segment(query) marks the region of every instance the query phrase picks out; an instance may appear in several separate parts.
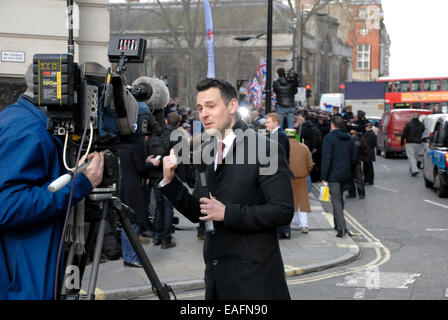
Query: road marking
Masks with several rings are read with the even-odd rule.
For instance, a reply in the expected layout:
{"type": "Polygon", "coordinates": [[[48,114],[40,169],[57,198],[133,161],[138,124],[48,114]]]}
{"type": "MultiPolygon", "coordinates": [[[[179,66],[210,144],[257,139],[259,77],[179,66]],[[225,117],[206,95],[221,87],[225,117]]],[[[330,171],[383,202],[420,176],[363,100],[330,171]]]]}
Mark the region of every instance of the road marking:
{"type": "Polygon", "coordinates": [[[331,227],[332,228],[334,228],[334,223],[333,214],[328,213],[324,212],[321,213],[324,215],[331,227]]]}
{"type": "MultiPolygon", "coordinates": [[[[327,273],[323,275],[311,276],[311,277],[295,279],[287,281],[288,285],[300,284],[318,281],[351,274],[362,271],[369,270],[373,267],[380,268],[378,267],[382,265],[389,261],[391,256],[388,248],[384,246],[380,247],[375,246],[374,248],[376,256],[376,258],[365,265],[351,268],[348,268],[344,271],[338,271],[327,273]]],[[[370,242],[382,243],[376,238],[366,229],[353,217],[345,210],[344,211],[347,222],[362,234],[365,239],[370,242]]]]}
{"type": "Polygon", "coordinates": [[[448,231],[448,229],[426,229],[426,231],[432,232],[433,231],[448,231]]]}
{"type": "Polygon", "coordinates": [[[381,189],[385,191],[393,192],[394,193],[398,193],[398,191],[396,190],[391,189],[377,185],[372,185],[376,188],[381,189]]]}
{"type": "Polygon", "coordinates": [[[448,287],[445,292],[445,297],[448,298],[448,287]]]}
{"type": "Polygon", "coordinates": [[[365,288],[356,288],[353,298],[356,299],[363,299],[365,296],[365,290],[366,292],[365,288]]]}
{"type": "Polygon", "coordinates": [[[448,206],[442,204],[429,200],[422,200],[425,202],[438,206],[443,208],[448,209],[448,206]]]}
{"type": "Polygon", "coordinates": [[[381,248],[385,246],[381,243],[375,242],[357,242],[358,246],[364,248],[376,248],[380,247],[381,248]]]}
{"type": "Polygon", "coordinates": [[[359,247],[357,245],[345,244],[337,244],[335,245],[339,248],[355,248],[359,247]]]}
{"type": "Polygon", "coordinates": [[[284,265],[285,276],[289,277],[293,276],[297,276],[303,274],[303,270],[300,268],[288,265],[284,265]]]}
{"type": "MultiPolygon", "coordinates": [[[[95,294],[95,300],[106,300],[106,298],[103,290],[97,287],[96,286],[94,296],[95,294]]],[[[86,291],[83,289],[81,289],[79,293],[82,295],[87,295],[87,291],[86,291]]]]}
{"type": "Polygon", "coordinates": [[[388,171],[390,171],[390,169],[387,165],[383,164],[382,166],[388,171]]]}

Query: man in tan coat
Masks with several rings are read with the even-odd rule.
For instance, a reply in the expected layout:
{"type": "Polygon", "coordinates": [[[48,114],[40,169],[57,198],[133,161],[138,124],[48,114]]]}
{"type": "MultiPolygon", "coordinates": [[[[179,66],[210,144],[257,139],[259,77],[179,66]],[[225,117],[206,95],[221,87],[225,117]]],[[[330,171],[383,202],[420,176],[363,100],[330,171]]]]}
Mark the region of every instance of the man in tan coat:
{"type": "Polygon", "coordinates": [[[290,169],[294,176],[292,180],[292,184],[294,199],[294,216],[291,224],[297,224],[302,232],[303,233],[308,233],[308,224],[307,213],[311,211],[308,195],[307,177],[310,173],[313,167],[312,157],[308,147],[304,144],[298,141],[295,136],[295,129],[285,129],[286,132],[289,138],[290,146],[290,169]]]}

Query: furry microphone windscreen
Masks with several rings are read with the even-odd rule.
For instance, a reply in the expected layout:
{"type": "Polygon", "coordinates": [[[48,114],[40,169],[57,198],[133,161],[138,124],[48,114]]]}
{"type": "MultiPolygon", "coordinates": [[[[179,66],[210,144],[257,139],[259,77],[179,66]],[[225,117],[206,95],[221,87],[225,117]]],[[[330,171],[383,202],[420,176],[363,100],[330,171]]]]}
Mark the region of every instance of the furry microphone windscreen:
{"type": "Polygon", "coordinates": [[[143,76],[138,78],[133,82],[133,86],[141,83],[145,83],[151,86],[153,93],[150,99],[142,101],[153,106],[155,110],[161,110],[167,106],[170,98],[169,91],[165,83],[161,80],[157,78],[151,78],[143,76]]]}

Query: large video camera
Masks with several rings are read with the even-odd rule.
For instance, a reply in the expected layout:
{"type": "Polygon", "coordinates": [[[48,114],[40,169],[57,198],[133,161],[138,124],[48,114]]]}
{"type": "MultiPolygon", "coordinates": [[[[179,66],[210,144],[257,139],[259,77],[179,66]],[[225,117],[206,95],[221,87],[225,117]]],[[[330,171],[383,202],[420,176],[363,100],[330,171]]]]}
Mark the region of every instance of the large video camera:
{"type": "Polygon", "coordinates": [[[34,93],[33,104],[46,107],[48,120],[47,129],[52,135],[65,137],[64,163],[67,155],[72,164],[77,158],[77,153],[81,152],[85,154],[95,151],[105,151],[105,166],[102,183],[99,187],[109,187],[118,184],[116,149],[132,140],[137,129],[138,103],[136,97],[140,100],[150,99],[153,91],[150,84],[143,82],[136,84],[129,88],[125,87],[125,79],[126,63],[143,63],[146,46],[146,40],[139,38],[133,38],[113,37],[109,45],[108,56],[110,63],[119,63],[114,72],[96,63],[86,62],[80,66],[74,62],[73,54],[35,54],[33,60],[34,84],[34,93]],[[80,140],[89,129],[91,136],[80,151],[80,140]]]}

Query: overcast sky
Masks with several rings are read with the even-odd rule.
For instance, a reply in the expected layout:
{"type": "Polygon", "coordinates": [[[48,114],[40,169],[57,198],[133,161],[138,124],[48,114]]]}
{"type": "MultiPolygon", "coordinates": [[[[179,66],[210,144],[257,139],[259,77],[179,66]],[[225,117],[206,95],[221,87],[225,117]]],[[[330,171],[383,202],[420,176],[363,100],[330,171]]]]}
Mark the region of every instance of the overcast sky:
{"type": "MultiPolygon", "coordinates": [[[[448,0],[382,0],[385,24],[391,39],[390,76],[394,77],[407,76],[428,76],[433,75],[442,76],[448,76],[448,38],[445,32],[448,28],[448,0]]],[[[110,0],[110,2],[124,2],[124,0],[110,0]]]]}
{"type": "Polygon", "coordinates": [[[448,76],[448,40],[445,33],[447,29],[448,19],[448,0],[382,0],[384,15],[384,21],[391,39],[391,49],[390,72],[390,76],[416,76],[439,75],[448,76]]]}

